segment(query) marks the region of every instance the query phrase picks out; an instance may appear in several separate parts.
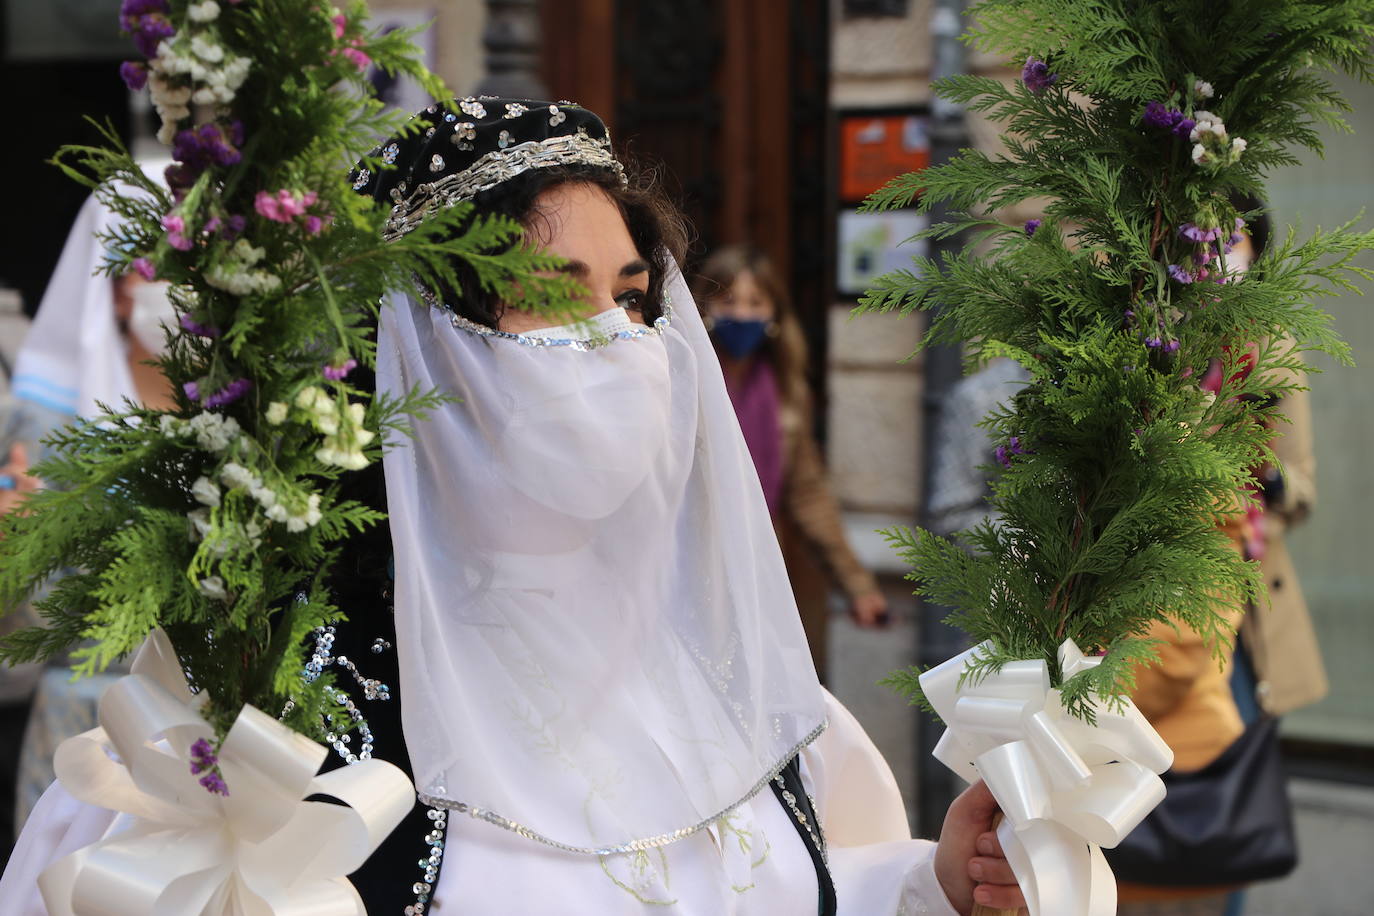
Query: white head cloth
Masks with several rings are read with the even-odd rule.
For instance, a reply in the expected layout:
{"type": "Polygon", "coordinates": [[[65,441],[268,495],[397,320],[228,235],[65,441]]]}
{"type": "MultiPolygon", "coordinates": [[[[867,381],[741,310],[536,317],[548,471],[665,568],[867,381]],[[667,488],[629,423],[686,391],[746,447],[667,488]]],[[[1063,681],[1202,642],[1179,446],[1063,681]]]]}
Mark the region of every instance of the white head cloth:
{"type": "Polygon", "coordinates": [[[73,416],[90,417],[97,413],[97,400],[118,411],[124,397],[137,397],[124,344],[115,323],[113,280],[97,271],[108,258],[104,244],[97,236],[115,226],[117,218],[92,194],[81,207],[16,361],[12,386],[14,395],[73,416]]]}
{"type": "Polygon", "coordinates": [[[572,851],[595,853],[651,847],[686,836],[762,789],[774,773],[824,728],[824,703],[764,499],[704,327],[677,268],[670,282],[671,322],[620,334],[604,346],[588,348],[485,331],[400,294],[382,309],[377,390],[390,395],[434,387],[457,398],[414,424],[414,439],[392,444],[384,459],[396,575],[395,601],[404,734],[421,797],[572,851]]]}
{"type": "MultiPolygon", "coordinates": [[[[97,401],[119,411],[125,397],[137,401],[137,393],[129,368],[126,347],[115,321],[113,279],[97,271],[110,258],[100,236],[118,225],[118,218],[92,194],[81,207],[16,360],[12,385],[13,395],[64,413],[85,418],[97,415],[97,401]]],[[[159,183],[167,161],[141,162],[145,172],[159,183]]],[[[143,191],[121,184],[120,194],[142,196],[143,191]]]]}

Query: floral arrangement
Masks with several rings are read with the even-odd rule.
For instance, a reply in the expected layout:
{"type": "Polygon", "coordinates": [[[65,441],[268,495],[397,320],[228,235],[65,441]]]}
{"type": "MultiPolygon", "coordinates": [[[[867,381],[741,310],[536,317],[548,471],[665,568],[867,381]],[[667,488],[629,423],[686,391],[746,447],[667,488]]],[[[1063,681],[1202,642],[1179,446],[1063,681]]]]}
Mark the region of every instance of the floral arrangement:
{"type": "MultiPolygon", "coordinates": [[[[341,618],[327,588],[331,566],[348,536],[382,519],[377,509],[341,496],[342,478],[376,461],[388,436],[404,434],[406,418],[439,402],[441,393],[417,391],[398,401],[374,397],[351,373],[373,366],[375,314],[384,295],[416,281],[457,283],[454,265],[465,261],[484,285],[506,293],[518,279],[523,294],[567,310],[571,281],[537,277],[557,261],[519,244],[520,228],[508,219],[475,219],[469,206],[455,206],[394,243],[380,240],[387,208],[355,193],[348,167],[390,168],[371,147],[378,138],[417,129],[372,97],[366,71],[372,65],[413,78],[434,97],[447,98],[442,82],[421,66],[408,32],[368,33],[362,1],[337,9],[307,0],[124,0],[119,21],[142,56],[120,67],[130,88],[147,87],[162,121],[158,137],[173,149],[165,187],[145,175],[107,128],[108,148],[64,147],[54,160],[69,176],[87,185],[118,216],[107,272],[169,281],[180,324],[159,366],[175,387],[176,409],[160,413],[129,402],[54,435],[55,456],[34,471],[50,486],[0,522],[0,606],[12,607],[56,575],[55,585],[38,604],[47,625],[13,634],[0,650],[7,662],[52,657],[73,647],[77,674],[94,673],[137,647],[156,626],[164,629],[219,738],[248,703],[299,731],[337,746],[343,730],[366,727],[326,672],[310,671],[311,636],[341,618]]],[[[190,752],[208,791],[226,794],[212,745],[190,752]]]]}
{"type": "MultiPolygon", "coordinates": [[[[966,675],[976,681],[1015,659],[1044,660],[1069,712],[1091,720],[1094,697],[1121,698],[1132,688],[1134,666],[1155,657],[1146,629],[1156,619],[1185,624],[1219,645],[1230,635],[1217,611],[1262,597],[1258,571],[1231,547],[1217,525],[1256,498],[1246,487],[1251,467],[1273,459],[1268,443],[1281,430],[1281,395],[1301,385],[1304,352],[1320,350],[1345,363],[1351,355],[1311,300],[1364,274],[1351,258],[1374,245],[1374,234],[1345,226],[1298,241],[1291,231],[1240,276],[1227,260],[1255,213],[1237,207],[1242,195],[1262,196],[1265,170],[1292,162],[1293,145],[1320,150],[1316,122],[1340,125],[1345,104],[1321,73],[1334,68],[1370,80],[1374,8],[1372,0],[1117,3],[1106,0],[983,0],[972,5],[969,43],[1025,64],[1017,82],[963,75],[939,83],[939,94],[1004,126],[1004,155],[966,150],[946,164],[895,180],[867,201],[870,209],[943,204],[960,215],[927,230],[926,237],[972,236],[965,252],[884,276],[862,301],[861,309],[933,312],[925,344],[963,342],[970,365],[1005,356],[1023,365],[1033,380],[984,423],[998,442],[991,502],[1000,519],[946,540],[920,530],[887,533],[912,566],[918,593],[953,610],[950,622],[990,645],[966,675]],[[986,214],[1030,199],[1045,201],[1044,218],[1009,226],[986,214]],[[1067,677],[1057,653],[1067,638],[1103,660],[1067,677]],[[1198,384],[1219,359],[1213,385],[1198,384]]],[[[927,700],[913,670],[894,673],[887,682],[916,702],[927,700]]]]}

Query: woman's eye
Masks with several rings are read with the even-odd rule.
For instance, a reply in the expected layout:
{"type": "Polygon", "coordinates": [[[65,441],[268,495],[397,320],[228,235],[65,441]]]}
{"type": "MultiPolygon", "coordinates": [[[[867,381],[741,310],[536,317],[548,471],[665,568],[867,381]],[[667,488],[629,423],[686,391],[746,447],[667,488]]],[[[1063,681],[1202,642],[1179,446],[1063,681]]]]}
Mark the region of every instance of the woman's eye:
{"type": "Polygon", "coordinates": [[[628,310],[638,311],[642,310],[646,295],[645,291],[634,289],[626,291],[618,296],[615,300],[618,305],[628,310]]]}

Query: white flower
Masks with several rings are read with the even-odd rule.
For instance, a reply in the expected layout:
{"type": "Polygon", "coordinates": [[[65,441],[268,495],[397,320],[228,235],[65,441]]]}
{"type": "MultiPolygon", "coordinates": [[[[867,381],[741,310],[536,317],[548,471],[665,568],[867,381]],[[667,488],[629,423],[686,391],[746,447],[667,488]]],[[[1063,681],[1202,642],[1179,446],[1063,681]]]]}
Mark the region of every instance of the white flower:
{"type": "Polygon", "coordinates": [[[265,510],[269,510],[269,517],[271,517],[270,510],[278,506],[277,497],[276,492],[265,486],[259,486],[251,490],[251,495],[265,510]]]}
{"type": "Polygon", "coordinates": [[[1211,161],[1210,155],[1201,143],[1196,143],[1192,150],[1192,161],[1196,164],[1201,165],[1211,161]]]}
{"type": "Polygon", "coordinates": [[[200,508],[188,513],[187,517],[190,524],[190,541],[196,542],[204,539],[212,529],[208,508],[200,508]]]}
{"type": "Polygon", "coordinates": [[[216,100],[216,95],[211,89],[205,88],[200,88],[193,93],[191,98],[193,102],[199,105],[208,105],[213,104],[216,100]]]}
{"type": "Polygon", "coordinates": [[[179,419],[169,414],[162,414],[159,419],[159,433],[166,438],[180,438],[186,431],[184,426],[179,419]]]}
{"type": "Polygon", "coordinates": [[[313,493],[308,497],[307,504],[307,510],[305,514],[305,519],[308,525],[313,526],[319,523],[322,518],[322,514],[319,508],[321,500],[320,494],[313,493]]]}
{"type": "Polygon", "coordinates": [[[306,386],[296,396],[295,403],[297,407],[307,410],[314,410],[317,400],[323,393],[317,386],[306,386]]]}
{"type": "Polygon", "coordinates": [[[194,36],[191,40],[191,50],[200,59],[208,63],[218,63],[224,59],[224,50],[221,46],[210,41],[202,34],[194,36]]]}
{"type": "Polygon", "coordinates": [[[197,501],[208,507],[218,506],[222,497],[220,489],[215,483],[205,476],[200,476],[193,484],[191,488],[191,494],[197,501]]]}
{"type": "Polygon", "coordinates": [[[198,583],[198,590],[207,597],[217,600],[227,600],[228,596],[222,579],[218,576],[211,576],[203,579],[198,583]]]}
{"type": "Polygon", "coordinates": [[[220,472],[220,477],[225,486],[252,489],[260,484],[259,479],[246,468],[234,462],[228,462],[220,472]]]}
{"type": "Polygon", "coordinates": [[[265,256],[265,249],[261,247],[254,247],[247,239],[239,238],[231,249],[232,256],[248,266],[254,265],[265,256]]]}
{"type": "Polygon", "coordinates": [[[188,14],[191,20],[197,22],[210,22],[217,18],[220,12],[220,6],[213,0],[205,0],[201,3],[191,3],[188,7],[188,14]]]}
{"type": "Polygon", "coordinates": [[[1237,160],[1244,152],[1248,145],[1246,140],[1238,137],[1233,139],[1231,144],[1232,158],[1237,160]]]}
{"type": "Polygon", "coordinates": [[[199,446],[209,451],[222,452],[239,437],[241,430],[235,419],[210,412],[203,412],[190,419],[187,424],[195,435],[199,446]]]}
{"type": "Polygon", "coordinates": [[[358,470],[367,466],[369,462],[360,449],[343,446],[337,438],[332,436],[326,438],[322,447],[315,452],[315,458],[323,464],[336,466],[351,470],[358,470]]]}
{"type": "Polygon", "coordinates": [[[1212,85],[1206,81],[1199,79],[1195,81],[1194,88],[1195,96],[1199,99],[1211,99],[1214,95],[1214,90],[1212,85]]]}
{"type": "Polygon", "coordinates": [[[284,523],[288,521],[289,514],[284,505],[279,502],[273,505],[265,508],[265,515],[269,520],[284,523]]]}
{"type": "Polygon", "coordinates": [[[169,86],[154,100],[164,105],[170,107],[185,106],[191,99],[193,89],[188,86],[173,87],[169,86]]]}
{"type": "Polygon", "coordinates": [[[265,416],[266,421],[269,425],[276,426],[281,425],[286,419],[288,415],[289,407],[285,402],[271,402],[268,406],[265,416]]]}

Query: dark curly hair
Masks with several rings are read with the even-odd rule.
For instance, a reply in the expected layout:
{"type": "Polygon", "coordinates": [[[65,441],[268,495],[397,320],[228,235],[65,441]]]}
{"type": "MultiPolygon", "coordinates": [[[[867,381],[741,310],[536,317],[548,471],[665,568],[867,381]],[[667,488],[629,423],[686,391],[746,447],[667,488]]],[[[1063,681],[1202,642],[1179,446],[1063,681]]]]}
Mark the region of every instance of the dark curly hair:
{"type": "MultiPolygon", "coordinates": [[[[474,197],[475,215],[503,215],[530,229],[537,216],[536,199],[547,190],[568,183],[588,184],[601,189],[619,208],[638,255],[651,265],[643,316],[649,324],[661,315],[667,264],[661,254],[665,252],[681,264],[688,244],[688,228],[681,214],[660,189],[657,174],[650,170],[629,169],[629,182],[623,186],[617,175],[605,169],[580,165],[571,165],[532,169],[474,197]]],[[[436,290],[442,301],[463,317],[490,328],[496,328],[508,304],[501,301],[496,291],[483,286],[471,266],[455,257],[453,265],[462,292],[442,283],[436,290]]]]}

